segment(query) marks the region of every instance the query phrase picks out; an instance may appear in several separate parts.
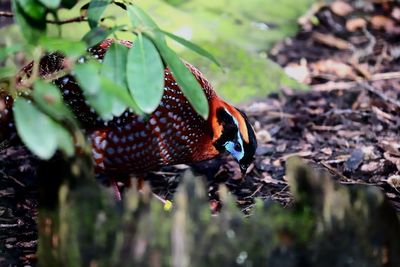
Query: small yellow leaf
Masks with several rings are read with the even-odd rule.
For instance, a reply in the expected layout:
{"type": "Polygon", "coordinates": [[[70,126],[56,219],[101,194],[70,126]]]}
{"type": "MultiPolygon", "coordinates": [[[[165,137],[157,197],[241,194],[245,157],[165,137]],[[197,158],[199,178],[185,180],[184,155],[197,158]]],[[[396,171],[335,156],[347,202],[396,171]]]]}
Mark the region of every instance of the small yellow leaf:
{"type": "Polygon", "coordinates": [[[164,204],[164,209],[165,211],[169,211],[172,209],[172,205],[173,206],[171,201],[167,200],[166,200],[164,204]]]}

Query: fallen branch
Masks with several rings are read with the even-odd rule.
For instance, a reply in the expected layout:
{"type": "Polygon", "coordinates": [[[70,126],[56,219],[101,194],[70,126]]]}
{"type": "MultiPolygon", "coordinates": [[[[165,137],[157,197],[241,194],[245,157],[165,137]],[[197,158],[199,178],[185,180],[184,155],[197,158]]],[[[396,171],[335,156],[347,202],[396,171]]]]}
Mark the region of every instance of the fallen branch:
{"type": "Polygon", "coordinates": [[[312,35],[312,39],[316,42],[327,46],[341,50],[344,50],[353,49],[353,45],[347,41],[337,37],[331,34],[323,34],[318,32],[314,32],[312,35]]]}
{"type": "Polygon", "coordinates": [[[387,72],[385,73],[377,73],[372,75],[371,80],[374,81],[382,80],[395,79],[400,79],[400,72],[387,72]]]}
{"type": "Polygon", "coordinates": [[[331,81],[326,83],[321,84],[313,85],[312,86],[313,91],[326,92],[327,92],[335,90],[348,90],[356,87],[358,83],[353,81],[351,82],[335,82],[331,81]]]}
{"type": "MultiPolygon", "coordinates": [[[[362,83],[354,81],[346,82],[335,82],[332,81],[321,84],[312,85],[313,90],[316,91],[326,91],[341,90],[345,90],[352,89],[360,85],[362,85],[362,83]]],[[[369,80],[364,80],[367,81],[376,81],[385,80],[396,79],[400,79],[400,72],[386,72],[384,73],[379,73],[373,74],[369,80]]]]}

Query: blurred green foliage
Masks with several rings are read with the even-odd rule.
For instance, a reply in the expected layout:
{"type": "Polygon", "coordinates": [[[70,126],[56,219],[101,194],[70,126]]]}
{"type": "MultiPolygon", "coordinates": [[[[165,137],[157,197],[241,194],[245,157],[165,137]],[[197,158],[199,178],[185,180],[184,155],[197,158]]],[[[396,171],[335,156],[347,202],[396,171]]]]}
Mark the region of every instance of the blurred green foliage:
{"type": "Polygon", "coordinates": [[[252,0],[244,2],[240,0],[200,1],[201,0],[171,1],[164,1],[174,4],[175,8],[165,7],[169,10],[164,15],[161,7],[154,11],[156,17],[162,17],[161,21],[167,21],[172,11],[181,14],[183,23],[173,21],[167,22],[166,27],[175,33],[194,41],[204,47],[220,60],[226,72],[225,74],[220,73],[217,67],[201,59],[183,51],[183,57],[199,67],[213,83],[217,91],[228,99],[237,103],[278,90],[282,86],[287,86],[295,88],[306,88],[286,76],[280,68],[271,61],[266,59],[268,50],[277,42],[293,34],[298,30],[297,20],[316,0],[301,0],[297,1],[289,0],[278,1],[268,0],[261,1],[252,0]]]}
{"type": "MultiPolygon", "coordinates": [[[[92,190],[90,184],[67,191],[65,187],[61,187],[59,203],[60,209],[59,224],[53,228],[53,234],[60,237],[60,246],[50,247],[44,240],[55,238],[45,234],[41,236],[40,244],[47,255],[56,255],[53,259],[54,266],[152,266],[198,267],[203,266],[276,266],[287,267],[306,266],[315,267],[351,266],[355,262],[362,267],[396,266],[400,263],[398,234],[400,234],[400,224],[393,209],[384,198],[382,193],[374,188],[358,187],[350,189],[335,183],[325,173],[316,173],[297,159],[289,159],[287,176],[294,199],[291,207],[285,208],[265,200],[257,200],[250,216],[246,216],[237,209],[234,198],[227,191],[225,187],[220,187],[220,195],[223,202],[223,210],[216,216],[211,214],[204,183],[189,172],[184,173],[183,180],[174,198],[172,211],[163,210],[163,204],[151,194],[150,188],[146,185],[140,193],[133,187],[126,192],[121,208],[113,206],[111,198],[93,183],[97,191],[92,190]]],[[[46,263],[41,266],[52,266],[46,263]]]]}
{"type": "Polygon", "coordinates": [[[155,19],[163,23],[167,29],[199,44],[205,48],[221,61],[226,73],[219,72],[217,67],[190,53],[182,51],[184,58],[200,68],[213,83],[217,91],[227,98],[237,103],[245,101],[256,96],[262,96],[269,92],[275,91],[282,86],[288,86],[296,88],[303,87],[287,77],[280,68],[266,58],[266,54],[273,44],[286,37],[294,34],[297,30],[297,20],[310,6],[315,0],[303,0],[297,1],[289,0],[277,1],[269,0],[263,1],[251,0],[245,2],[238,0],[205,1],[195,0],[174,2],[175,7],[164,5],[157,5],[148,1],[143,6],[147,10],[151,10],[155,19]]]}
{"type": "MultiPolygon", "coordinates": [[[[224,97],[236,103],[242,102],[258,96],[263,96],[269,92],[276,91],[281,86],[287,86],[297,88],[306,88],[286,76],[279,67],[267,59],[267,51],[278,41],[297,32],[297,18],[304,14],[305,12],[315,0],[284,0],[280,1],[266,0],[249,0],[244,3],[240,0],[219,0],[211,1],[189,0],[139,0],[134,2],[147,11],[162,28],[198,44],[216,57],[226,71],[222,73],[218,67],[175,43],[170,45],[181,54],[183,58],[198,67],[212,83],[217,91],[224,97]]],[[[67,24],[62,26],[63,37],[75,39],[81,38],[90,28],[85,24],[67,24]]],[[[111,25],[120,24],[128,24],[128,18],[124,16],[124,11],[117,7],[109,7],[105,12],[106,17],[115,18],[115,21],[110,19],[105,21],[111,25]]],[[[70,18],[78,14],[79,8],[86,2],[84,1],[72,10],[64,10],[58,13],[61,19],[70,18]]],[[[117,36],[124,39],[132,39],[132,33],[118,33],[117,36]]],[[[55,36],[58,32],[55,26],[50,25],[49,30],[55,36]]],[[[13,30],[6,30],[7,34],[13,30]]],[[[5,30],[0,30],[1,35],[5,30]]]]}

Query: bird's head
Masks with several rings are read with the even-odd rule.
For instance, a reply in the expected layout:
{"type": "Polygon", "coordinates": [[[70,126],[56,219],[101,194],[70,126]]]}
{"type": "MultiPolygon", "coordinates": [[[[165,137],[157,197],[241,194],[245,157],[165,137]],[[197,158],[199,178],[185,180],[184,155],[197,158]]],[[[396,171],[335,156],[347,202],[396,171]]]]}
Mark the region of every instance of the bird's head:
{"type": "Polygon", "coordinates": [[[250,164],[253,162],[255,153],[257,146],[257,142],[255,133],[246,116],[242,111],[222,101],[220,101],[214,108],[212,123],[213,131],[214,133],[213,144],[218,151],[221,152],[227,151],[237,160],[240,166],[242,173],[245,173],[250,164]]]}

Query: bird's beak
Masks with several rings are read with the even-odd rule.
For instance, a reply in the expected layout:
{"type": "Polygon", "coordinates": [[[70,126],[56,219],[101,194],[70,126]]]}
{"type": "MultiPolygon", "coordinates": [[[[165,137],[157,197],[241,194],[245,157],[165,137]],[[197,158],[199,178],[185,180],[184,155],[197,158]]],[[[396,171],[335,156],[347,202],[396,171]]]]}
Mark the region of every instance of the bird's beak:
{"type": "Polygon", "coordinates": [[[243,176],[244,175],[245,175],[247,171],[249,165],[245,164],[240,164],[240,168],[243,176]]]}

